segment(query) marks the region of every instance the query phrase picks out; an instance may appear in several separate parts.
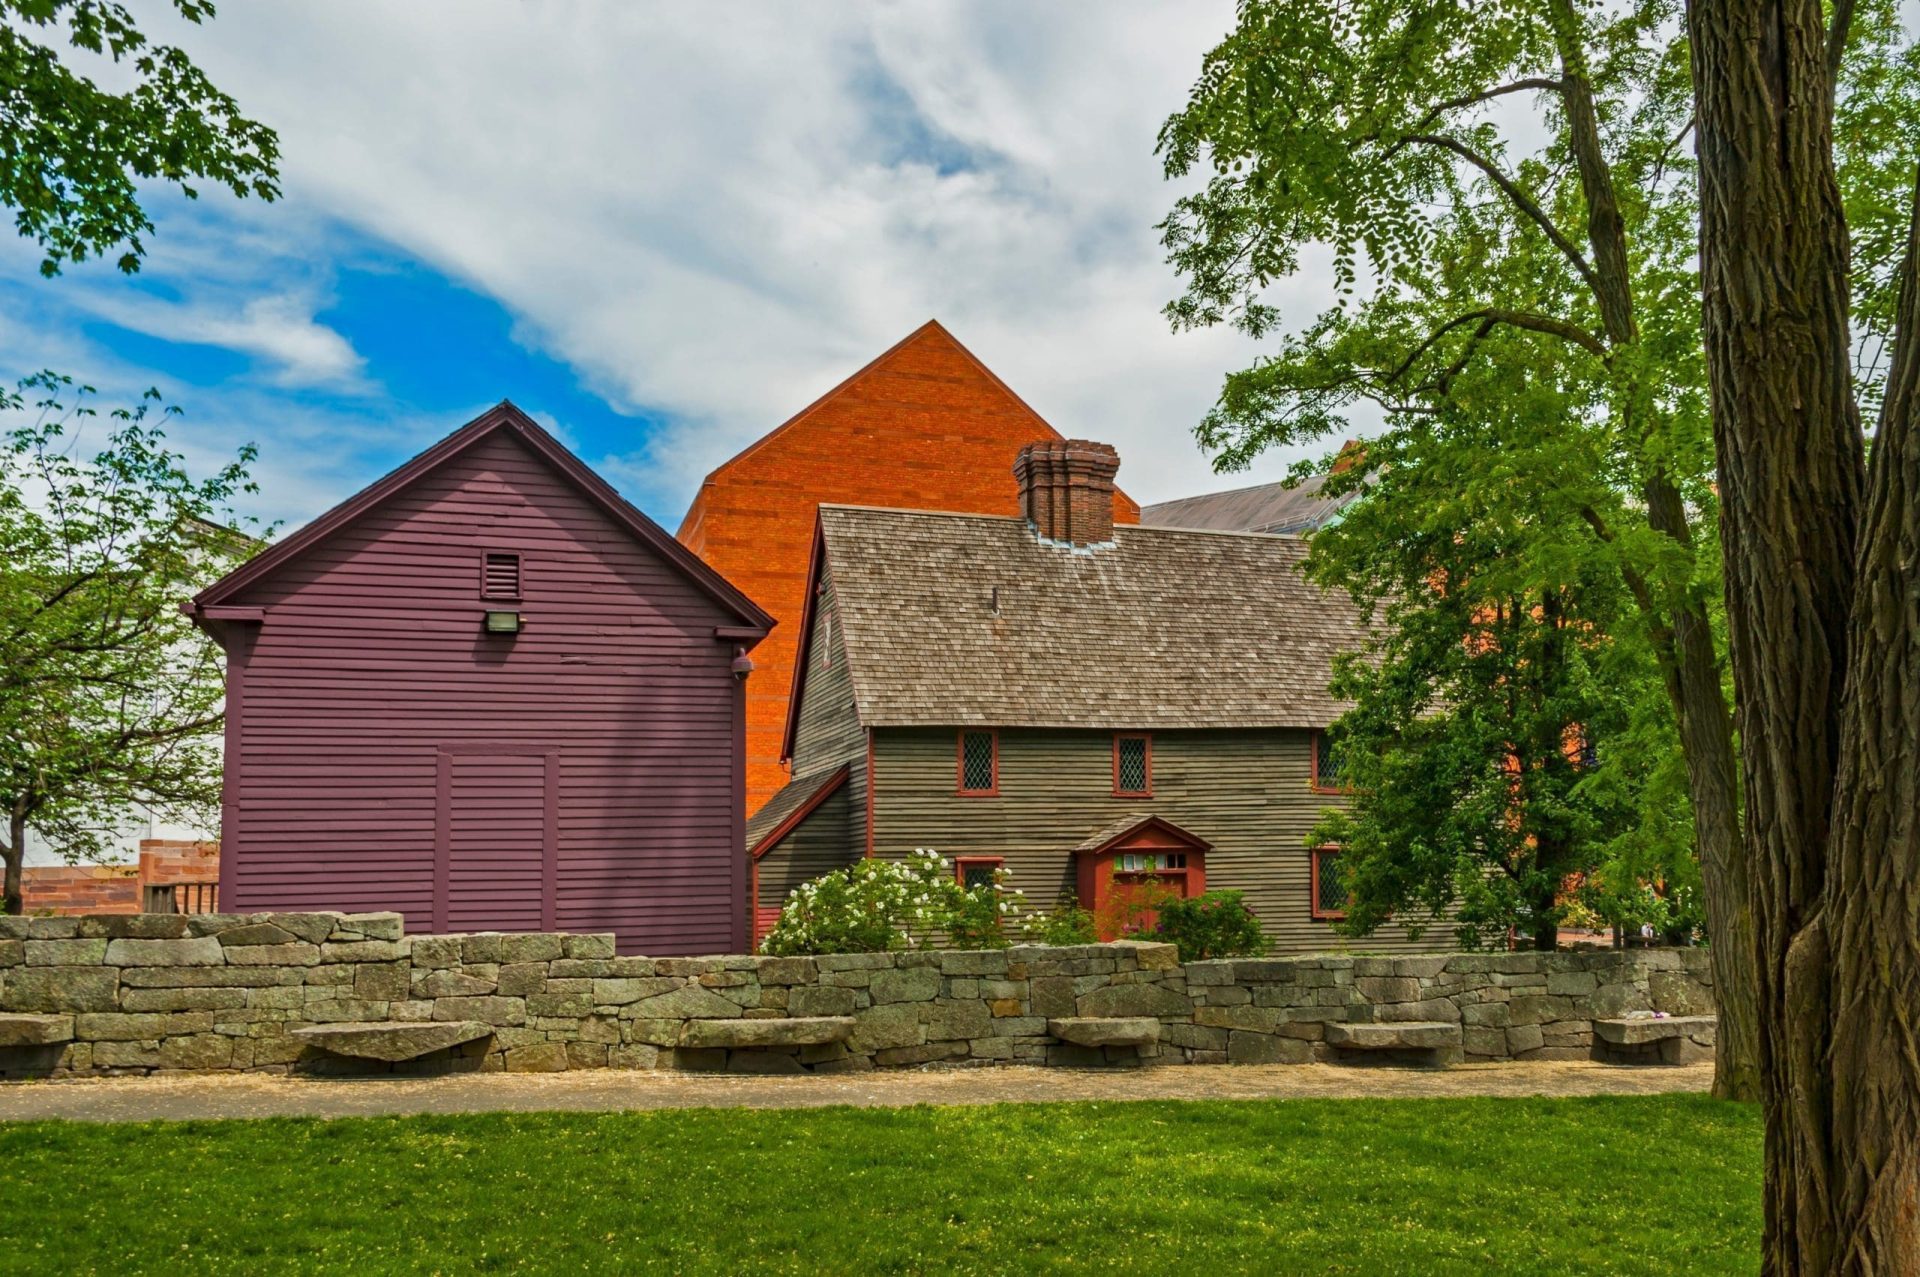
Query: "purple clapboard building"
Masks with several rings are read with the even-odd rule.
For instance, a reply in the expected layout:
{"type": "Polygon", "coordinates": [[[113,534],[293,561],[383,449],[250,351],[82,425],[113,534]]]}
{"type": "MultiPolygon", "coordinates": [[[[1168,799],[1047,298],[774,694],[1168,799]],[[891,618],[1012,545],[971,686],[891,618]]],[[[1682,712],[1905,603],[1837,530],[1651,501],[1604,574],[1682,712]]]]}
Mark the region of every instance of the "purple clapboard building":
{"type": "Polygon", "coordinates": [[[400,910],[412,931],[617,931],[622,952],[673,954],[745,949],[744,690],[751,650],[773,621],[511,404],[503,403],[201,592],[186,607],[228,653],[228,692],[220,895],[223,911],[400,910]]]}

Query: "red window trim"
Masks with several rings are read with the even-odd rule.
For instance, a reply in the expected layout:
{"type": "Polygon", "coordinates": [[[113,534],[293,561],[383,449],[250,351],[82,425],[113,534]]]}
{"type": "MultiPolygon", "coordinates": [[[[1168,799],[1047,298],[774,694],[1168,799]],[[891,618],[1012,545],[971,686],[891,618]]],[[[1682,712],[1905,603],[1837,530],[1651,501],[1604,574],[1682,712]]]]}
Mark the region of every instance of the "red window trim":
{"type": "Polygon", "coordinates": [[[1320,781],[1319,769],[1320,747],[1324,732],[1316,728],[1310,734],[1310,791],[1314,793],[1334,795],[1350,794],[1354,792],[1351,787],[1324,785],[1320,781]]]}
{"type": "Polygon", "coordinates": [[[1152,737],[1151,733],[1115,733],[1112,742],[1112,794],[1116,797],[1153,797],[1152,737]],[[1126,790],[1121,788],[1120,777],[1120,748],[1123,740],[1142,740],[1145,745],[1145,788],[1138,790],[1126,790]]]}
{"type": "Polygon", "coordinates": [[[956,795],[968,797],[995,797],[999,795],[999,755],[997,730],[987,729],[963,729],[956,733],[956,795]],[[991,753],[992,785],[987,789],[967,789],[965,782],[965,742],[968,735],[987,735],[992,742],[991,753]]]}
{"type": "Polygon", "coordinates": [[[1004,867],[1005,860],[1003,856],[970,855],[954,857],[954,867],[956,882],[964,888],[966,884],[965,871],[967,866],[984,864],[991,865],[997,869],[1004,867]]]}
{"type": "Polygon", "coordinates": [[[1331,911],[1322,909],[1320,902],[1320,875],[1322,859],[1339,853],[1343,850],[1338,844],[1324,844],[1310,849],[1310,911],[1312,919],[1330,921],[1344,919],[1347,915],[1347,910],[1331,911]]]}
{"type": "Polygon", "coordinates": [[[483,549],[479,556],[479,598],[488,602],[518,602],[523,600],[525,592],[525,556],[517,550],[495,549],[483,549]],[[488,561],[496,557],[508,557],[514,560],[514,576],[517,589],[512,594],[495,594],[488,589],[488,561]]]}

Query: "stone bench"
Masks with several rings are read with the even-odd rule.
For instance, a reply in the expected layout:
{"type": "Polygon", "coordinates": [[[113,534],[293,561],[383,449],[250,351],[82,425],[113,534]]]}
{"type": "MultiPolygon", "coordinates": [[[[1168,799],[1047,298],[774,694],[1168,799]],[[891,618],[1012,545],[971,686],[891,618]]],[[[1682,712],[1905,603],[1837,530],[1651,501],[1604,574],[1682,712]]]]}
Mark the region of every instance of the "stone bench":
{"type": "Polygon", "coordinates": [[[1156,1017],[1070,1017],[1048,1019],[1047,1025],[1048,1034],[1065,1042],[1088,1047],[1147,1046],[1159,1042],[1161,1025],[1156,1017]]]}
{"type": "Polygon", "coordinates": [[[1715,1016],[1632,1016],[1594,1021],[1593,1028],[1600,1056],[1617,1062],[1683,1064],[1712,1059],[1717,1022],[1715,1016]]]}
{"type": "Polygon", "coordinates": [[[0,1015],[0,1048],[31,1048],[59,1045],[72,1041],[74,1037],[74,1019],[73,1015],[6,1013],[0,1015]]]}
{"type": "Polygon", "coordinates": [[[1338,1053],[1368,1052],[1391,1053],[1411,1058],[1418,1063],[1435,1066],[1458,1061],[1463,1058],[1463,1032],[1457,1023],[1416,1021],[1353,1023],[1335,1021],[1325,1024],[1326,1043],[1338,1053]]]}
{"type": "Polygon", "coordinates": [[[289,1036],[335,1055],[392,1063],[403,1062],[491,1036],[495,1031],[493,1026],[475,1021],[434,1021],[430,1022],[351,1022],[314,1025],[290,1030],[289,1036]]]}
{"type": "Polygon", "coordinates": [[[698,1019],[687,1021],[680,1035],[680,1046],[693,1049],[736,1049],[760,1047],[814,1046],[844,1042],[852,1035],[856,1020],[850,1016],[698,1019]]]}

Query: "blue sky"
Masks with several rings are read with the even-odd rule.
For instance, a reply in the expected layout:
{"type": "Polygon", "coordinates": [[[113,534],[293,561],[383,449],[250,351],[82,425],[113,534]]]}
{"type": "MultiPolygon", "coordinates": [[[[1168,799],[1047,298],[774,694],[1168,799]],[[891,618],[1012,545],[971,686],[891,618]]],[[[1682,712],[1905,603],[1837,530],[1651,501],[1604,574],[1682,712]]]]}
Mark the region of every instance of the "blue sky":
{"type": "MultiPolygon", "coordinates": [[[[1176,194],[1161,181],[1152,136],[1232,17],[1226,0],[1177,6],[1096,0],[1051,5],[754,3],[709,7],[301,0],[223,9],[209,26],[179,30],[144,0],[141,14],[282,137],[284,199],[273,205],[154,192],[148,262],[132,279],[98,263],[43,280],[31,245],[0,246],[0,333],[21,371],[50,366],[96,384],[111,403],[153,384],[186,412],[173,437],[207,463],[249,439],[260,446],[258,515],[297,525],[505,396],[530,411],[665,526],[675,527],[700,476],[931,316],[938,317],[1060,430],[1116,443],[1129,489],[1150,501],[1250,481],[1213,475],[1189,435],[1225,373],[1254,353],[1232,334],[1172,335],[1158,309],[1176,290],[1151,229],[1176,194]]],[[[1278,477],[1289,457],[1273,457],[1250,478],[1278,477]]]]}

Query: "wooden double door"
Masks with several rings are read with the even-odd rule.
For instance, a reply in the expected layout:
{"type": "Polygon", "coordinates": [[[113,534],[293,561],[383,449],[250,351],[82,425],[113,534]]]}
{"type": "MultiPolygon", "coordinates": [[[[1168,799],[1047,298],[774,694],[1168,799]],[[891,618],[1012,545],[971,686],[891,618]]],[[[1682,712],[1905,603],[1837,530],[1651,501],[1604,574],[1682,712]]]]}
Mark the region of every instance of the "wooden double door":
{"type": "Polygon", "coordinates": [[[443,745],[438,753],[433,910],[433,930],[437,933],[481,931],[557,931],[560,753],[551,745],[476,743],[443,745]]]}

